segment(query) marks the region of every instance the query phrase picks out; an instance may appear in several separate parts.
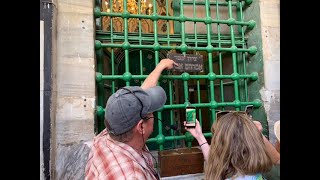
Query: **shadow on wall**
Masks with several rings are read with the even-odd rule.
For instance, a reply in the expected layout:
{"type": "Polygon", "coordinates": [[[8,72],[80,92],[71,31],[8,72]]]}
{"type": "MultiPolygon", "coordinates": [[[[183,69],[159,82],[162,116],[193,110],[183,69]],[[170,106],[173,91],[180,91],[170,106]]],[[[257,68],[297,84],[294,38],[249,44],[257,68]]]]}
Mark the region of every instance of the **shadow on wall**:
{"type": "Polygon", "coordinates": [[[81,180],[85,179],[85,168],[92,143],[92,141],[88,141],[90,142],[83,142],[72,147],[66,156],[64,163],[62,166],[62,172],[61,172],[59,177],[57,178],[60,180],[81,180]]]}

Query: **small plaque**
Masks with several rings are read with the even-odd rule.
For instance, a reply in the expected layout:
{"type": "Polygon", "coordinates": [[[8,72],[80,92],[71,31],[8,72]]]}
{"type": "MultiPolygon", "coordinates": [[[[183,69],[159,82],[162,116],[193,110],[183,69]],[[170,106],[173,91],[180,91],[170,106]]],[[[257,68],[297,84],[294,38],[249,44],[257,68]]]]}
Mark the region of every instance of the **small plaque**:
{"type": "Polygon", "coordinates": [[[167,55],[167,58],[171,59],[176,62],[179,66],[174,66],[173,70],[183,72],[202,72],[203,70],[203,57],[202,55],[186,54],[187,55],[171,53],[167,55]]]}

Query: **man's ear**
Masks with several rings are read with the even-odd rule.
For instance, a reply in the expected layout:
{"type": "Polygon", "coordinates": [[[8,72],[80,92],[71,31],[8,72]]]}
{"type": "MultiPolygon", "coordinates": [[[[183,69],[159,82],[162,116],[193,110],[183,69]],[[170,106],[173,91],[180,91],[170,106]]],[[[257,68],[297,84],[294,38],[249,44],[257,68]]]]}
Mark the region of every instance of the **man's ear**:
{"type": "Polygon", "coordinates": [[[144,134],[144,128],[143,125],[144,127],[143,123],[144,125],[143,120],[140,120],[136,126],[137,133],[138,131],[140,134],[144,134]]]}

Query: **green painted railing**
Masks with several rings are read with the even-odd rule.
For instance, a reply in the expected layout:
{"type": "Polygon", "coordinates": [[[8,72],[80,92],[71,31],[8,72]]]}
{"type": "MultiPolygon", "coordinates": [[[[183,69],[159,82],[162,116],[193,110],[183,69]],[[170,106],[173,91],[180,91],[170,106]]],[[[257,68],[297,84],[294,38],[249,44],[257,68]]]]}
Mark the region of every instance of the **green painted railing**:
{"type": "MultiPolygon", "coordinates": [[[[138,0],[138,14],[128,13],[127,0],[123,0],[123,12],[119,13],[110,8],[110,12],[101,12],[101,2],[97,0],[94,12],[95,17],[99,20],[97,25],[95,45],[97,62],[97,70],[96,77],[98,97],[97,110],[98,126],[99,133],[104,127],[103,121],[105,111],[104,107],[107,99],[106,87],[111,95],[121,86],[140,85],[147,76],[159,62],[166,52],[176,51],[185,54],[192,52],[197,53],[201,52],[206,54],[207,59],[204,63],[204,72],[196,73],[183,72],[179,74],[169,71],[160,76],[158,84],[165,87],[168,99],[165,105],[155,115],[160,119],[169,119],[170,126],[178,121],[175,112],[184,110],[189,102],[197,108],[197,117],[202,126],[204,122],[204,116],[207,116],[211,126],[215,119],[216,110],[223,110],[227,107],[231,107],[238,111],[243,110],[245,106],[252,105],[257,108],[263,104],[259,99],[250,100],[248,96],[248,83],[258,80],[258,72],[248,74],[246,70],[248,55],[254,55],[257,51],[256,46],[246,47],[246,41],[245,32],[254,28],[256,24],[254,20],[244,21],[243,12],[252,2],[252,0],[236,1],[231,0],[210,2],[209,0],[198,1],[192,0],[172,0],[172,6],[173,14],[169,13],[170,4],[168,0],[164,1],[166,5],[161,5],[161,11],[166,10],[159,15],[160,10],[156,0],[149,1],[153,4],[152,14],[140,14],[140,0],[138,0]],[[123,20],[123,31],[114,31],[112,27],[107,31],[103,31],[101,20],[104,16],[110,18],[110,28],[115,25],[113,18],[119,18],[123,20]],[[128,19],[137,18],[138,28],[137,32],[129,32],[128,19]],[[184,102],[177,102],[174,96],[177,82],[183,84],[178,88],[183,88],[180,95],[184,102]],[[142,20],[149,20],[152,33],[142,32],[142,20]],[[161,19],[165,21],[167,29],[165,33],[158,33],[158,23],[161,19]],[[224,71],[226,58],[231,58],[232,72],[227,74],[224,71]],[[226,87],[233,87],[233,100],[226,102],[226,87]],[[195,86],[196,96],[194,102],[190,102],[190,86],[195,86]],[[227,8],[227,19],[221,19],[220,7],[227,8]],[[153,62],[146,61],[145,52],[153,52],[153,62]],[[198,7],[204,7],[205,17],[197,17],[198,7]],[[193,33],[187,32],[186,27],[187,22],[193,22],[193,33]],[[206,34],[199,33],[198,23],[204,23],[206,34]],[[129,55],[135,51],[139,52],[138,62],[132,62],[134,58],[129,55]],[[186,6],[192,6],[191,17],[186,11],[186,6]],[[222,26],[229,26],[229,33],[222,32],[222,26]],[[109,70],[105,70],[104,62],[107,58],[109,70]],[[202,99],[206,92],[207,100],[202,99]],[[217,33],[212,33],[215,26],[217,33]],[[215,10],[214,19],[211,15],[215,10]],[[207,91],[203,92],[204,84],[207,91]],[[119,55],[123,50],[125,55],[119,55]],[[169,33],[172,28],[174,33],[169,33]],[[111,82],[106,86],[106,81],[111,82]],[[123,62],[124,68],[120,68],[123,62]],[[218,98],[216,92],[220,92],[218,98]]],[[[186,142],[187,146],[191,148],[193,139],[190,133],[178,134],[170,128],[169,135],[165,130],[163,122],[159,121],[156,125],[157,129],[157,134],[151,137],[147,142],[148,144],[155,143],[159,146],[159,150],[164,150],[167,142],[172,142],[170,149],[174,146],[174,141],[186,142]]],[[[211,138],[211,132],[204,132],[205,137],[211,138]]],[[[109,5],[113,6],[114,0],[110,0],[109,5]]]]}
{"type": "MultiPolygon", "coordinates": [[[[105,94],[103,82],[97,82],[97,94],[99,94],[98,98],[97,99],[97,105],[101,107],[102,105],[103,107],[105,102],[105,98],[104,94],[105,94]]],[[[98,49],[96,50],[97,68],[97,73],[104,73],[103,66],[104,68],[104,58],[103,51],[102,49],[98,49]]],[[[97,30],[101,30],[102,28],[102,20],[101,18],[97,18],[96,23],[96,28],[97,30]]],[[[99,0],[95,0],[95,7],[96,9],[101,7],[101,1],[99,0]]],[[[97,121],[98,120],[97,124],[104,124],[104,119],[99,116],[98,117],[97,121]]],[[[103,127],[99,126],[96,126],[96,127],[99,132],[103,130],[103,127]]]]}

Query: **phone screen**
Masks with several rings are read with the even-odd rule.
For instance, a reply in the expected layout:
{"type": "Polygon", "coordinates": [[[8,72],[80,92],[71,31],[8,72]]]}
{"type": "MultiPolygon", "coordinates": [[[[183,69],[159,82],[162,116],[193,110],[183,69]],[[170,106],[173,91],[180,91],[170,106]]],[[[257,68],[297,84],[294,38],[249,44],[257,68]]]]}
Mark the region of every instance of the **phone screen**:
{"type": "Polygon", "coordinates": [[[194,107],[187,107],[186,110],[186,126],[189,127],[195,127],[196,123],[196,108],[194,107]]]}

